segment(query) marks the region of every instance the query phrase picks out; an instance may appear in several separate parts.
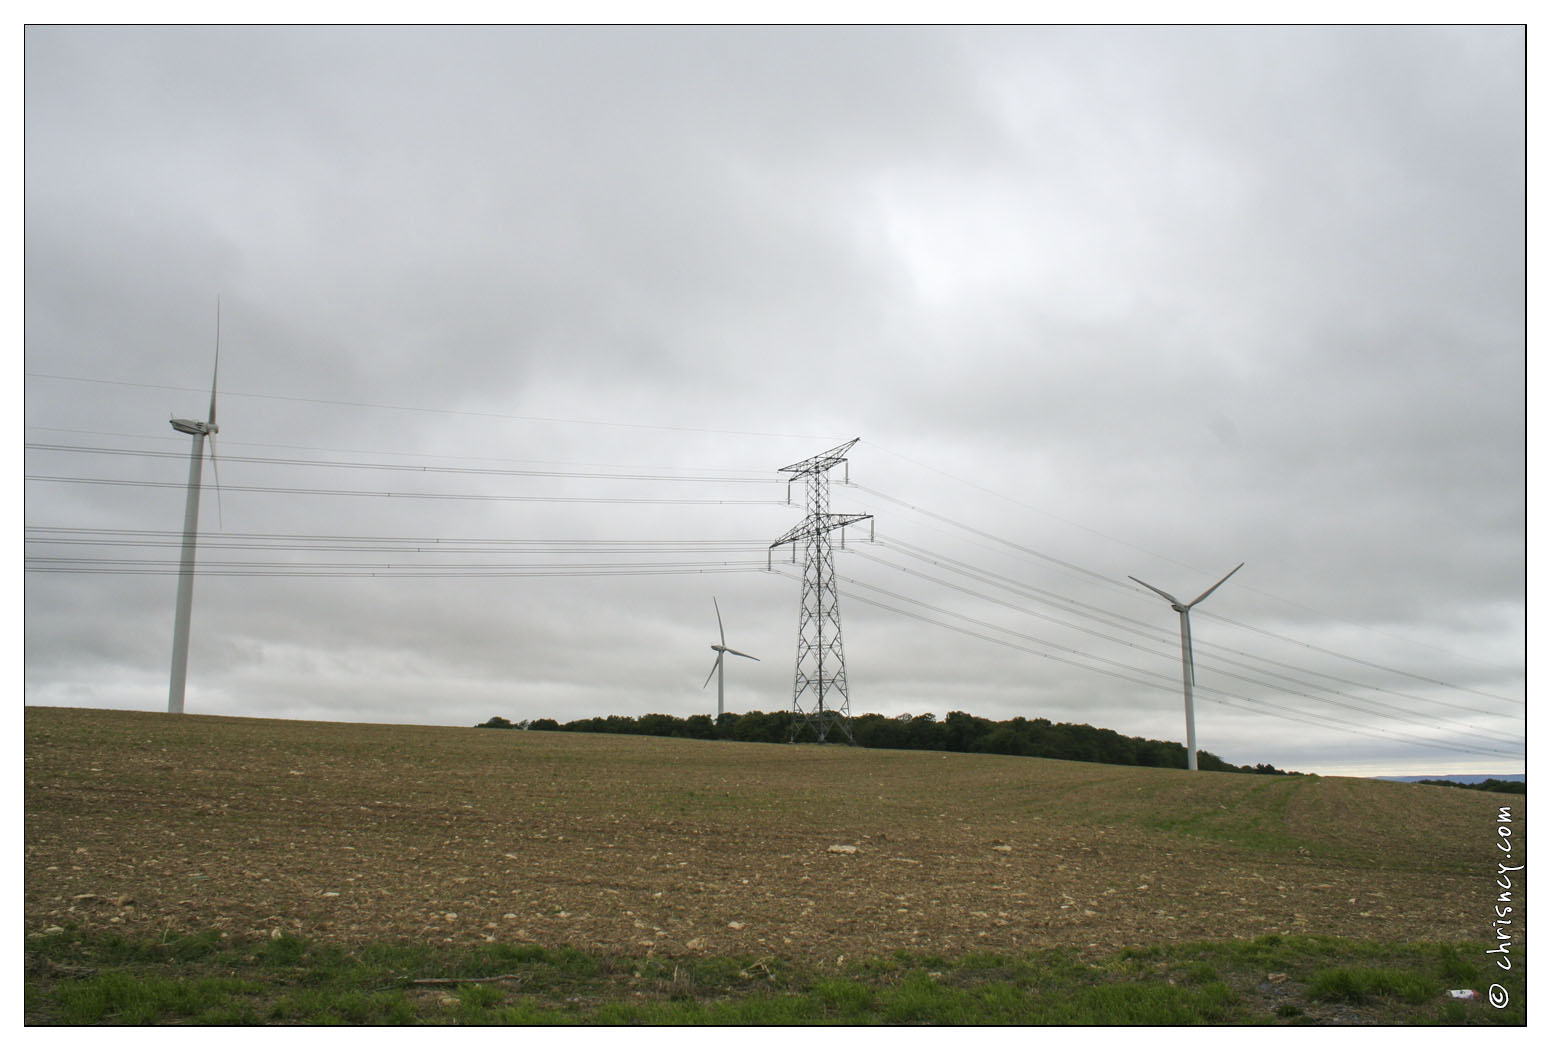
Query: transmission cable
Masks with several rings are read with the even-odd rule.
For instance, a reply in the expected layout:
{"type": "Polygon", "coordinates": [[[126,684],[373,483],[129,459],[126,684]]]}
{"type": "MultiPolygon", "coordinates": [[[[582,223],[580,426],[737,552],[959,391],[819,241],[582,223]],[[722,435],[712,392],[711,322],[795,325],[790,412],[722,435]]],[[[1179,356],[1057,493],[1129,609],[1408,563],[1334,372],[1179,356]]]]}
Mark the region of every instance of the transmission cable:
{"type": "MultiPolygon", "coordinates": [[[[464,501],[555,503],[566,504],[608,504],[726,506],[786,506],[783,500],[769,499],[739,499],[549,496],[404,492],[245,485],[224,485],[222,491],[301,495],[464,501]]],[[[186,483],[27,474],[24,480],[68,484],[187,489],[186,483]]]]}
{"type": "MultiPolygon", "coordinates": [[[[1172,687],[1172,680],[1148,681],[1126,673],[1151,674],[1115,661],[1063,647],[1042,639],[1006,629],[853,579],[836,575],[835,579],[952,617],[958,617],[979,626],[1114,666],[1110,668],[1095,667],[1040,649],[1036,649],[922,616],[855,593],[848,594],[848,598],[972,637],[1022,651],[1087,671],[1094,671],[1138,685],[1154,688],[1172,687]]],[[[1254,706],[1244,710],[1364,736],[1382,738],[1459,754],[1488,755],[1516,758],[1520,753],[1475,747],[1467,748],[1444,745],[1346,721],[1335,717],[1325,717],[1317,721],[1301,717],[1307,715],[1269,702],[1244,701],[1254,706]]],[[[1217,703],[1227,703],[1234,698],[1223,691],[1197,684],[1196,690],[1217,703]]],[[[795,581],[802,578],[784,568],[774,571],[795,581]]]]}
{"type": "MultiPolygon", "coordinates": [[[[853,484],[854,488],[899,505],[920,514],[943,522],[976,536],[993,541],[1008,548],[1123,590],[1134,591],[1132,587],[1095,572],[1024,545],[1003,538],[941,514],[924,509],[867,487],[853,484]]],[[[1401,670],[1291,639],[1263,629],[1257,629],[1203,610],[1203,615],[1287,642],[1308,647],[1333,657],[1448,689],[1470,693],[1493,700],[1522,705],[1523,701],[1401,670]]]]}
{"type": "MultiPolygon", "coordinates": [[[[997,598],[890,563],[859,550],[852,550],[851,555],[912,575],[917,578],[1008,609],[1165,659],[1172,658],[1171,654],[1142,646],[1110,634],[1031,610],[997,598]]],[[[1392,717],[1397,714],[1414,723],[1419,723],[1419,714],[1377,701],[1348,697],[1349,703],[1342,703],[1206,664],[1207,671],[1281,693],[1302,697],[1310,701],[1382,717],[1392,717]],[[1366,705],[1373,705],[1389,711],[1381,711],[1366,705]]],[[[1455,721],[1455,729],[1428,723],[1432,728],[1503,743],[1501,732],[1455,721]]],[[[1326,688],[1283,676],[1289,682],[1306,689],[1320,690],[1326,688]]],[[[1243,663],[1227,658],[1223,662],[1246,668],[1243,663]]],[[[1047,640],[1034,640],[1046,645],[1055,645],[1047,640]]]]}
{"type": "MultiPolygon", "coordinates": [[[[571,471],[506,468],[484,468],[380,463],[246,456],[224,453],[219,457],[222,463],[237,463],[435,474],[475,475],[505,477],[540,477],[594,480],[755,484],[775,485],[783,480],[776,474],[756,477],[746,476],[686,475],[571,471]]],[[[27,450],[183,460],[189,455],[186,451],[123,449],[38,443],[26,443],[27,450]]]]}
{"type": "MultiPolygon", "coordinates": [[[[1121,630],[1129,630],[1154,643],[1165,644],[1174,640],[1158,634],[1142,622],[1000,576],[886,537],[877,542],[880,547],[899,550],[905,554],[986,584],[1054,605],[1121,630]]],[[[1376,705],[1407,717],[1420,714],[1375,700],[1354,698],[1342,691],[1299,679],[1280,671],[1263,669],[1223,654],[1236,654],[1258,663],[1333,680],[1350,686],[1384,693],[1452,711],[1466,711],[1498,718],[1504,717],[1501,713],[1454,703],[1438,701],[1381,687],[1358,683],[1319,671],[1232,649],[1217,643],[1202,643],[1198,649],[1217,654],[1215,659],[1223,664],[1277,677],[1298,686],[1376,705]]],[[[1001,603],[1016,611],[1128,646],[1136,644],[1092,629],[1017,606],[1001,603]]],[[[908,573],[907,569],[859,552],[860,556],[908,573]]],[[[1229,672],[1222,673],[1271,688],[1279,687],[1229,672]]],[[[997,601],[946,582],[935,581],[989,601],[997,601]]],[[[1468,723],[1459,723],[1476,730],[1485,729],[1468,723]]],[[[1310,698],[1323,703],[1337,703],[1320,698],[1310,698]]],[[[1157,650],[1143,650],[1158,656],[1157,650]]]]}

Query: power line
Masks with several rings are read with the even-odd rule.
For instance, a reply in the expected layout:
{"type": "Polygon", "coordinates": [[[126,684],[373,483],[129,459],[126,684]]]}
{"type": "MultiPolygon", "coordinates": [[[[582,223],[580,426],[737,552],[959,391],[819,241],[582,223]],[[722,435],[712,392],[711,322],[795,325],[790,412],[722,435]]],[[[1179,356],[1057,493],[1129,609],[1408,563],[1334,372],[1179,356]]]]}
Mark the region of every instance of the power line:
{"type": "MultiPolygon", "coordinates": [[[[248,442],[231,439],[223,441],[222,449],[248,448],[289,450],[314,453],[330,453],[357,456],[382,456],[492,464],[522,464],[558,467],[667,472],[673,471],[735,473],[743,475],[755,475],[768,480],[781,480],[756,468],[723,466],[685,467],[681,465],[601,463],[594,462],[521,459],[502,457],[431,454],[410,451],[332,447],[269,442],[248,442]]],[[[80,428],[62,428],[28,424],[25,431],[154,441],[171,443],[177,439],[163,438],[159,433],[153,436],[140,431],[133,432],[99,431],[80,428]]]]}
{"type": "MultiPolygon", "coordinates": [[[[1150,688],[1174,689],[1174,680],[1160,677],[1141,678],[1152,674],[1139,668],[995,625],[846,577],[840,577],[845,583],[921,607],[944,616],[957,617],[979,627],[1002,633],[1016,639],[1038,644],[1038,648],[937,620],[855,593],[851,597],[857,601],[1002,646],[1031,653],[1046,659],[1150,688]],[[1108,667],[1083,663],[1077,656],[1108,667]],[[1063,650],[1071,656],[1054,653],[1051,649],[1063,650]]],[[[1309,718],[1307,713],[1270,702],[1241,698],[1249,707],[1234,702],[1241,699],[1218,689],[1198,685],[1197,689],[1219,703],[1251,712],[1360,735],[1462,754],[1520,758],[1522,753],[1479,747],[1468,748],[1451,746],[1354,723],[1332,716],[1309,718]]],[[[783,568],[774,571],[787,576],[793,575],[783,568]]]]}
{"type": "Polygon", "coordinates": [[[1016,551],[1111,586],[1119,586],[1116,581],[1109,577],[1019,543],[997,536],[946,516],[915,505],[864,486],[856,485],[856,489],[880,499],[896,504],[921,515],[941,521],[969,533],[1005,546],[1016,551]]]}
{"type": "MultiPolygon", "coordinates": [[[[1295,679],[1287,678],[1288,682],[1305,689],[1290,689],[1284,686],[1219,668],[1207,666],[1215,674],[1237,679],[1253,685],[1282,694],[1289,694],[1322,704],[1383,718],[1391,718],[1397,715],[1414,725],[1426,725],[1434,729],[1489,741],[1495,744],[1512,743],[1502,733],[1456,720],[1445,720],[1454,726],[1442,726],[1435,722],[1423,723],[1421,713],[1402,709],[1373,700],[1356,698],[1295,679]],[[1313,695],[1303,690],[1324,690],[1346,698],[1345,702],[1313,695]],[[1369,704],[1387,710],[1382,712],[1369,704]]],[[[855,556],[902,571],[927,581],[1015,611],[1042,619],[1161,657],[1169,657],[1170,655],[1138,646],[1126,640],[1021,607],[949,582],[914,572],[905,567],[896,566],[861,551],[855,551],[855,556]]],[[[945,610],[922,603],[934,611],[963,618],[982,627],[988,627],[1049,647],[1059,645],[1050,641],[1000,627],[959,614],[951,614],[945,610]]],[[[917,601],[891,592],[883,592],[898,600],[917,601]]],[[[881,590],[858,581],[847,581],[861,587],[881,590]]],[[[1108,660],[1091,654],[1084,654],[1088,659],[1097,660],[1108,660]]],[[[1242,662],[1227,661],[1245,668],[1242,662]]],[[[1498,713],[1482,712],[1495,717],[1498,713]]]]}
{"type": "MultiPolygon", "coordinates": [[[[482,564],[454,567],[359,563],[313,563],[245,562],[207,560],[195,568],[197,576],[338,577],[489,578],[667,575],[762,572],[766,568],[760,559],[737,562],[574,564],[527,566],[512,564],[482,564]]],[[[136,560],[75,560],[28,558],[25,572],[130,575],[174,575],[180,570],[176,561],[136,560]]]]}
{"type": "Polygon", "coordinates": [[[1488,692],[1466,687],[1354,657],[1285,636],[1215,614],[1205,614],[1211,619],[1219,620],[1227,624],[1344,660],[1448,689],[1472,693],[1476,695],[1517,705],[1525,704],[1524,700],[1506,697],[1488,692]]]}
{"type": "Polygon", "coordinates": [[[1160,560],[1191,569],[1195,568],[1165,556],[1125,541],[1083,524],[1056,514],[1038,506],[1006,495],[950,472],[924,463],[892,450],[873,445],[882,451],[916,467],[941,475],[958,483],[1014,505],[1048,517],[1067,525],[1160,560]]]}
{"type": "MultiPolygon", "coordinates": [[[[1380,716],[1387,714],[1366,705],[1372,705],[1413,720],[1421,717],[1421,713],[1411,711],[1376,700],[1356,698],[1337,690],[1304,681],[1276,671],[1265,672],[1251,664],[1228,657],[1220,656],[1216,659],[1224,664],[1262,674],[1271,674],[1301,689],[1292,689],[1249,676],[1226,670],[1213,664],[1202,665],[1209,671],[1266,688],[1301,696],[1319,703],[1335,705],[1380,716]],[[1313,690],[1330,693],[1347,699],[1347,704],[1306,693],[1301,690],[1313,690]]],[[[856,551],[856,557],[869,560],[926,581],[940,585],[1023,614],[1129,647],[1158,657],[1171,658],[1170,654],[1140,646],[1129,640],[1043,613],[977,592],[965,587],[922,574],[907,567],[896,565],[862,551],[856,551]]],[[[1043,596],[1049,593],[1025,587],[1007,578],[994,579],[969,567],[954,569],[973,580],[1004,588],[1016,594],[1032,591],[1036,600],[1043,600],[1043,596]]],[[[1406,695],[1401,695],[1431,705],[1457,711],[1464,710],[1499,718],[1499,713],[1406,695]]],[[[1083,608],[1071,610],[1081,615],[1089,616],[1111,626],[1124,629],[1126,626],[1091,612],[1095,608],[1070,600],[1062,600],[1083,608]]],[[[1135,630],[1135,633],[1153,642],[1161,643],[1173,640],[1162,639],[1148,630],[1135,630]]],[[[1455,720],[1445,720],[1455,722],[1461,727],[1483,732],[1484,728],[1455,720]]],[[[1253,660],[1289,668],[1293,666],[1248,655],[1253,660]]],[[[1320,675],[1317,671],[1295,668],[1291,670],[1320,675]]],[[[916,558],[930,555],[918,549],[914,553],[916,558]]],[[[886,540],[880,543],[885,548],[895,545],[886,540]]],[[[942,562],[934,560],[933,564],[949,567],[942,562]]],[[[1494,731],[1484,731],[1487,736],[1495,736],[1494,731]]],[[[1362,688],[1383,689],[1376,687],[1364,687],[1360,684],[1352,684],[1362,688]]],[[[1213,649],[1226,649],[1220,646],[1213,649]]]]}
{"type": "MultiPolygon", "coordinates": [[[[589,471],[570,471],[506,468],[483,468],[342,461],[233,455],[221,455],[221,462],[338,469],[507,477],[535,477],[592,480],[617,480],[643,482],[677,482],[759,484],[770,485],[779,480],[773,475],[755,476],[657,474],[589,471]]],[[[182,460],[187,453],[172,451],[129,449],[37,443],[26,443],[27,450],[182,460]]]]}
{"type": "MultiPolygon", "coordinates": [[[[924,463],[873,443],[871,446],[912,465],[939,475],[1017,507],[1032,511],[1111,542],[1168,563],[1202,573],[1199,567],[1195,567],[1108,534],[1092,527],[1058,515],[1045,509],[1002,493],[953,473],[924,463]]],[[[1357,627],[1365,631],[1384,635],[1369,625],[1359,624],[1252,586],[1246,586],[1248,590],[1307,613],[1311,613],[1324,619],[1357,627]]],[[[1479,694],[1523,705],[1523,701],[1485,693],[1479,694]]],[[[1480,662],[1470,655],[1453,653],[1454,658],[1480,662]]],[[[884,494],[874,494],[902,505],[898,499],[884,494]]],[[[1069,567],[1083,573],[1090,572],[1077,567],[1069,567]]],[[[998,538],[992,538],[1003,544],[1012,543],[998,538]]],[[[1032,552],[1037,557],[1050,558],[1037,552],[1032,552]]],[[[1390,638],[1399,638],[1390,634],[1390,638]]]]}
{"type": "MultiPolygon", "coordinates": [[[[786,506],[783,500],[684,498],[547,496],[492,494],[429,493],[242,485],[224,485],[221,491],[264,493],[290,495],[345,496],[395,499],[592,504],[685,505],[711,506],[734,505],[759,506],[786,506]]],[[[184,489],[184,483],[27,474],[24,480],[31,481],[70,484],[184,489]]]]}
{"type": "MultiPolygon", "coordinates": [[[[456,538],[255,533],[216,533],[202,546],[229,549],[352,551],[420,552],[450,554],[532,552],[555,554],[594,553],[601,551],[635,553],[664,550],[764,553],[768,545],[759,540],[665,539],[582,540],[549,540],[502,538],[456,538]]],[[[179,534],[168,530],[28,526],[25,530],[26,542],[51,545],[155,547],[178,546],[179,534]]]]}
{"type": "MultiPolygon", "coordinates": [[[[924,509],[893,497],[861,486],[855,486],[863,491],[954,527],[975,536],[992,541],[1016,552],[1082,575],[1109,586],[1132,592],[1134,588],[1104,575],[1030,547],[995,535],[942,514],[924,509]]],[[[1523,701],[1405,671],[1307,643],[1238,622],[1203,610],[1203,615],[1283,641],[1313,649],[1336,658],[1448,689],[1471,693],[1484,698],[1522,705],[1523,701]]]]}
{"type": "MultiPolygon", "coordinates": [[[[569,418],[532,416],[491,412],[432,408],[239,391],[221,391],[222,398],[247,398],[339,407],[356,408],[529,422],[629,429],[786,439],[825,440],[825,436],[804,435],[667,425],[639,424],[569,418]]],[[[196,389],[180,386],[151,384],[27,371],[26,378],[85,383],[136,389],[173,391],[187,393],[196,389]]]]}

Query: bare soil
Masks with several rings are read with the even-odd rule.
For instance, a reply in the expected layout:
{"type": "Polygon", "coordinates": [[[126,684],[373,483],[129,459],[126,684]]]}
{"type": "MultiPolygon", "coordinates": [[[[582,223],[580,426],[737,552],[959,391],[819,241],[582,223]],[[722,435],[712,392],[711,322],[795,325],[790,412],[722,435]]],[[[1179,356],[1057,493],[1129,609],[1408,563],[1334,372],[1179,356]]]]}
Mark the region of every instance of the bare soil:
{"type": "Polygon", "coordinates": [[[212,929],[243,935],[286,933],[333,941],[526,942],[629,955],[750,954],[827,961],[904,951],[950,955],[1063,947],[1096,952],[1167,942],[1296,933],[1406,941],[1486,941],[1490,931],[1498,806],[1513,806],[1516,829],[1524,829],[1524,797],[1353,779],[1198,773],[991,756],[434,727],[315,723],[28,707],[25,716],[25,923],[28,933],[70,924],[144,935],[212,929]]]}

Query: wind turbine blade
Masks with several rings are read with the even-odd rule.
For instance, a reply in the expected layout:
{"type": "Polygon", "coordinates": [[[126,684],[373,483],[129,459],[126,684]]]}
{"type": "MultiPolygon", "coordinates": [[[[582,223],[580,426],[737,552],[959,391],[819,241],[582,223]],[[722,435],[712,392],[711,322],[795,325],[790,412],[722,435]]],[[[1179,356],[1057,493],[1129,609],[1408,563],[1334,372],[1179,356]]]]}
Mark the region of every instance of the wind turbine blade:
{"type": "Polygon", "coordinates": [[[719,612],[719,607],[713,595],[713,604],[716,610],[721,645],[725,647],[725,634],[719,612]]]}
{"type": "Polygon", "coordinates": [[[1168,600],[1173,605],[1180,605],[1179,601],[1169,594],[1133,576],[1129,578],[1168,600]]]}
{"type": "Polygon", "coordinates": [[[210,454],[212,473],[218,508],[218,527],[224,532],[224,515],[221,498],[221,490],[219,478],[215,445],[215,436],[213,432],[208,437],[210,445],[210,454]]]}
{"type": "Polygon", "coordinates": [[[1193,607],[1201,602],[1225,582],[1226,580],[1244,566],[1242,562],[1210,588],[1189,604],[1188,608],[1193,607]]]}
{"type": "Polygon", "coordinates": [[[718,652],[718,656],[711,669],[705,682],[702,687],[702,690],[706,688],[721,664],[722,658],[722,654],[718,652]]]}
{"type": "Polygon", "coordinates": [[[760,659],[748,654],[728,648],[724,650],[724,653],[729,653],[738,656],[758,661],[760,659]]]}
{"type": "Polygon", "coordinates": [[[219,360],[220,334],[220,300],[218,295],[217,304],[215,362],[212,378],[212,386],[208,422],[212,432],[216,431],[216,396],[219,360]]]}

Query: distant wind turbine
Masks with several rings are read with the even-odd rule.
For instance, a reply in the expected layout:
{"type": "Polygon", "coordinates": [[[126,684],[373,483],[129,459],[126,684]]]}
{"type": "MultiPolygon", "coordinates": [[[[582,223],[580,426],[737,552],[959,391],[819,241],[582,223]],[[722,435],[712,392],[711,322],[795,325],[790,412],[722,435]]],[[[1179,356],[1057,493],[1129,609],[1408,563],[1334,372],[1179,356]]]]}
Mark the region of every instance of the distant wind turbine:
{"type": "Polygon", "coordinates": [[[1198,770],[1195,724],[1193,706],[1194,671],[1192,642],[1189,617],[1190,610],[1204,600],[1243,566],[1242,562],[1220,580],[1190,603],[1182,603],[1171,595],[1133,576],[1129,578],[1166,599],[1180,615],[1182,648],[1184,701],[1187,730],[1187,762],[1189,770],[1198,770]]]}
{"type": "Polygon", "coordinates": [[[215,462],[216,402],[220,332],[220,304],[217,300],[215,365],[212,376],[211,396],[207,421],[174,418],[169,421],[174,430],[191,435],[193,439],[188,481],[175,619],[168,712],[176,714],[183,713],[196,547],[203,447],[206,436],[210,437],[212,466],[219,506],[219,480],[215,462]]]}
{"type": "Polygon", "coordinates": [[[713,605],[716,610],[721,643],[710,646],[717,654],[712,670],[702,688],[708,685],[713,674],[718,680],[718,703],[717,716],[719,720],[723,713],[724,691],[724,659],[727,654],[748,658],[758,661],[757,657],[732,649],[726,645],[724,631],[718,605],[713,596],[713,605]]]}

